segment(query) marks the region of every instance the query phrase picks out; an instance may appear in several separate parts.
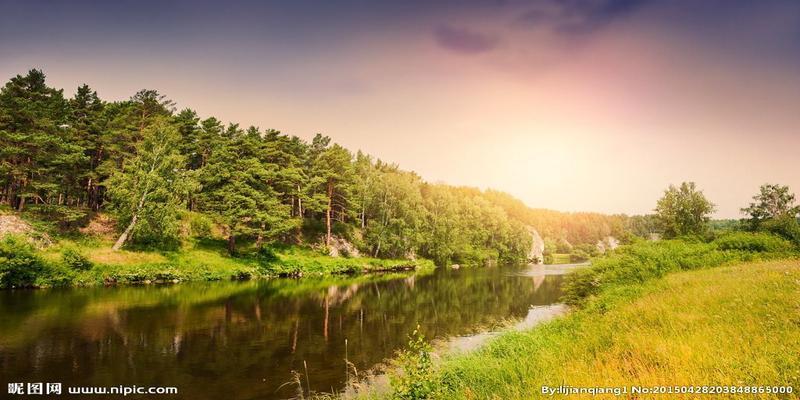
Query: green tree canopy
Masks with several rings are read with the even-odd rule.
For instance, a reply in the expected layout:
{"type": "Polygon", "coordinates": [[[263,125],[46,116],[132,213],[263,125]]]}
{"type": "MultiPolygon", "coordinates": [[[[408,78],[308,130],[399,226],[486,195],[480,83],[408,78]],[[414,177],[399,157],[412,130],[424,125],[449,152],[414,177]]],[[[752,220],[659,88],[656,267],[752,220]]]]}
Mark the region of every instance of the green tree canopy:
{"type": "Polygon", "coordinates": [[[683,182],[678,188],[671,184],[662,197],[658,201],[655,211],[665,237],[672,238],[685,235],[700,234],[704,233],[710,219],[710,215],[715,209],[715,205],[706,198],[702,191],[698,190],[694,182],[683,182]]]}
{"type": "Polygon", "coordinates": [[[179,138],[177,130],[164,119],[158,119],[143,131],[143,140],[137,144],[135,156],[125,160],[121,169],[112,174],[107,183],[112,209],[123,223],[127,225],[113,247],[119,249],[132,238],[160,240],[166,238],[175,238],[178,233],[178,214],[184,204],[185,195],[189,188],[190,181],[183,170],[186,160],[179,154],[177,145],[179,138]]]}
{"type": "Polygon", "coordinates": [[[752,197],[754,201],[750,203],[748,207],[740,209],[749,217],[748,221],[752,228],[756,228],[765,221],[787,217],[795,219],[800,211],[800,206],[795,205],[795,195],[791,192],[789,187],[777,184],[764,184],[759,188],[759,193],[752,197]]]}

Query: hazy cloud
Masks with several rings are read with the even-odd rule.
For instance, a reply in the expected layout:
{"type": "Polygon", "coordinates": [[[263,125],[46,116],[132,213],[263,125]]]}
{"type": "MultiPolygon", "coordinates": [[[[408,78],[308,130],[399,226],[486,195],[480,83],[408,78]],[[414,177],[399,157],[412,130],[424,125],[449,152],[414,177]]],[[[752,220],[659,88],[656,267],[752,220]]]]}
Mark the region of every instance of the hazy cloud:
{"type": "Polygon", "coordinates": [[[561,1],[550,0],[546,1],[533,3],[531,7],[521,13],[517,20],[519,24],[534,27],[544,27],[561,33],[572,34],[587,33],[606,25],[614,20],[625,16],[633,12],[650,0],[567,0],[561,1]]]}
{"type": "Polygon", "coordinates": [[[441,47],[455,52],[469,54],[475,54],[490,51],[498,45],[499,41],[497,37],[465,29],[445,25],[440,27],[435,30],[434,35],[436,41],[441,47]]]}

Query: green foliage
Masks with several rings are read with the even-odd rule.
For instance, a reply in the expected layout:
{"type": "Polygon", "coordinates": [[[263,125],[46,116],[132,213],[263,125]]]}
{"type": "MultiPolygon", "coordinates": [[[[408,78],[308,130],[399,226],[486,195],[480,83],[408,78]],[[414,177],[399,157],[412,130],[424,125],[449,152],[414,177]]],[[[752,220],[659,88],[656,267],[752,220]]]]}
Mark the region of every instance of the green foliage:
{"type": "Polygon", "coordinates": [[[79,250],[73,247],[68,247],[63,250],[62,255],[62,262],[68,267],[73,270],[80,271],[85,271],[90,269],[93,267],[93,263],[79,250]]]}
{"type": "Polygon", "coordinates": [[[407,349],[401,351],[394,364],[400,371],[390,376],[392,388],[392,397],[401,400],[420,400],[437,398],[443,389],[433,373],[434,369],[431,354],[432,348],[425,340],[424,336],[417,327],[410,336],[407,349]]]}
{"type": "Polygon", "coordinates": [[[200,181],[203,189],[198,196],[198,209],[208,213],[220,224],[225,227],[228,238],[228,251],[232,254],[236,252],[235,241],[237,236],[246,235],[258,235],[271,240],[299,226],[299,220],[290,217],[290,206],[282,203],[279,192],[268,183],[278,178],[279,166],[264,157],[269,149],[264,137],[254,127],[245,132],[232,124],[216,140],[217,145],[211,150],[205,165],[200,170],[200,181]]]}
{"type": "Polygon", "coordinates": [[[574,247],[572,252],[570,255],[570,261],[575,263],[579,262],[583,262],[588,260],[593,257],[599,255],[599,251],[596,245],[586,244],[582,244],[574,247]]]}
{"type": "Polygon", "coordinates": [[[591,267],[579,270],[569,276],[564,288],[566,302],[573,305],[583,304],[586,299],[619,284],[644,282],[661,277],[670,272],[712,267],[738,262],[783,257],[787,256],[791,250],[791,244],[779,237],[767,234],[742,233],[728,234],[710,243],[682,239],[655,241],[642,241],[621,247],[607,255],[596,258],[592,261],[591,267]]]}
{"type": "Polygon", "coordinates": [[[205,214],[194,212],[186,212],[183,217],[188,223],[188,236],[199,238],[212,238],[213,221],[205,214]]]}
{"type": "MultiPolygon", "coordinates": [[[[534,209],[529,207],[521,201],[506,193],[493,190],[487,190],[484,195],[489,201],[503,209],[510,218],[535,228],[546,241],[555,241],[562,239],[573,245],[582,244],[593,244],[609,236],[624,238],[630,230],[627,222],[633,218],[623,215],[607,215],[598,213],[584,212],[569,213],[543,209],[534,209]]],[[[553,253],[558,252],[552,249],[553,253]]]]}
{"type": "Polygon", "coordinates": [[[761,222],[760,229],[761,229],[767,232],[773,233],[793,242],[800,249],[800,221],[796,218],[785,216],[784,217],[776,218],[761,222]]]}
{"type": "Polygon", "coordinates": [[[15,236],[6,236],[0,242],[0,287],[6,288],[23,287],[29,287],[34,286],[38,278],[46,273],[48,268],[44,261],[36,252],[32,245],[23,238],[15,236]]]}
{"type": "Polygon", "coordinates": [[[709,215],[714,211],[715,207],[696,187],[695,182],[684,182],[678,187],[670,185],[661,199],[659,199],[655,210],[665,238],[673,238],[681,236],[702,234],[706,231],[709,220],[709,215]]]}
{"type": "Polygon", "coordinates": [[[795,195],[791,192],[789,187],[776,184],[765,184],[761,186],[757,195],[753,196],[753,200],[748,207],[742,209],[741,211],[749,216],[748,223],[752,229],[758,229],[761,224],[766,221],[776,219],[796,219],[800,211],[800,206],[795,205],[795,195]]]}
{"type": "Polygon", "coordinates": [[[69,228],[75,226],[79,222],[85,219],[88,214],[86,210],[57,204],[44,204],[35,207],[37,213],[38,213],[49,220],[57,222],[61,228],[69,228]]]}
{"type": "Polygon", "coordinates": [[[722,236],[713,242],[721,250],[737,250],[749,252],[788,252],[792,250],[792,244],[779,236],[767,233],[756,233],[734,232],[722,236]]]}
{"type": "Polygon", "coordinates": [[[140,242],[162,243],[166,240],[178,238],[179,232],[179,212],[182,207],[189,184],[188,178],[180,169],[184,162],[183,158],[176,150],[178,138],[177,130],[164,120],[158,120],[143,131],[143,139],[136,147],[136,155],[125,160],[122,169],[114,172],[107,183],[111,208],[126,229],[118,242],[121,246],[128,238],[140,242]]]}

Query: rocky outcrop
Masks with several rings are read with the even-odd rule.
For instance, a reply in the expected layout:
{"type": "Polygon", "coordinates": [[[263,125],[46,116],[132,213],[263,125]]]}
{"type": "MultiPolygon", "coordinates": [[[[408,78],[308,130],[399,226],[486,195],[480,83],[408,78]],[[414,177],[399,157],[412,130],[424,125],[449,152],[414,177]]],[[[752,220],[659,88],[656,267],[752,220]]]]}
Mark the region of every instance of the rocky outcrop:
{"type": "Polygon", "coordinates": [[[612,236],[608,236],[596,242],[596,246],[600,254],[602,254],[608,251],[616,249],[620,244],[619,240],[612,236]]]}
{"type": "Polygon", "coordinates": [[[52,244],[51,238],[45,233],[38,232],[27,222],[22,219],[18,216],[13,214],[0,214],[0,238],[10,235],[17,235],[25,237],[29,241],[38,247],[45,247],[52,244]]]}
{"type": "Polygon", "coordinates": [[[335,257],[360,257],[360,253],[356,247],[350,242],[343,238],[334,236],[331,239],[330,245],[328,247],[328,252],[330,256],[335,257]]]}
{"type": "Polygon", "coordinates": [[[543,239],[536,229],[532,227],[528,226],[528,230],[531,235],[531,247],[527,257],[530,263],[538,265],[544,263],[544,257],[543,255],[545,246],[543,239]]]}
{"type": "Polygon", "coordinates": [[[33,232],[33,228],[26,222],[17,216],[8,214],[10,215],[0,215],[0,237],[7,235],[27,235],[33,232]]]}

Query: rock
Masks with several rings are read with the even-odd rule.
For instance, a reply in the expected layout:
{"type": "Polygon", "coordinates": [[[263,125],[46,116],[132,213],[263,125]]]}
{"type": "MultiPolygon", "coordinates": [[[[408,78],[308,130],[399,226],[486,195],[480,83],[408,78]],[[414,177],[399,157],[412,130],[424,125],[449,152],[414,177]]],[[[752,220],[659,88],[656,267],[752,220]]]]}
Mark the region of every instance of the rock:
{"type": "Polygon", "coordinates": [[[0,236],[10,235],[26,235],[32,232],[33,228],[26,222],[17,216],[15,215],[0,215],[0,236]]]}
{"type": "Polygon", "coordinates": [[[545,246],[544,242],[541,236],[535,228],[528,226],[528,229],[531,235],[532,239],[531,248],[528,254],[528,259],[531,263],[536,265],[543,264],[544,260],[544,256],[543,255],[545,246]]]}
{"type": "Polygon", "coordinates": [[[38,247],[45,247],[52,244],[51,238],[45,233],[36,232],[31,225],[16,215],[12,214],[0,214],[0,238],[9,235],[18,235],[26,237],[28,241],[38,247]]]}
{"type": "Polygon", "coordinates": [[[335,236],[331,238],[331,241],[328,247],[328,252],[330,256],[335,257],[360,257],[360,253],[356,247],[346,239],[335,236]]]}
{"type": "Polygon", "coordinates": [[[613,250],[620,246],[619,240],[612,236],[608,236],[600,240],[596,243],[596,247],[601,254],[611,250],[613,250]]]}

